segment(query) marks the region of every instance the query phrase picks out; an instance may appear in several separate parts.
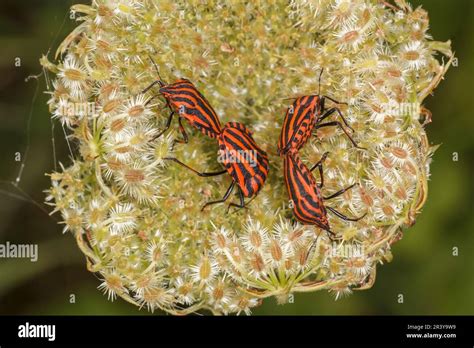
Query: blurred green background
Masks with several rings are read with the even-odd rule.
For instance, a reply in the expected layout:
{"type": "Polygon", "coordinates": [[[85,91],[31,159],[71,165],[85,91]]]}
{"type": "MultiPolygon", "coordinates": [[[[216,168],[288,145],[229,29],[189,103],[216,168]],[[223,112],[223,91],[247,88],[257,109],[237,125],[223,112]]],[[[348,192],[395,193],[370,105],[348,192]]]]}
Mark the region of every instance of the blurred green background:
{"type": "MultiPolygon", "coordinates": [[[[32,102],[37,85],[37,80],[24,81],[26,76],[42,72],[37,60],[51,48],[51,60],[57,46],[76,24],[69,17],[68,7],[77,1],[1,1],[0,9],[0,91],[0,144],[1,148],[0,183],[0,243],[39,243],[39,260],[35,264],[26,259],[0,259],[0,314],[146,314],[146,310],[139,311],[133,306],[121,300],[109,302],[97,288],[99,280],[86,270],[84,257],[79,251],[72,236],[61,234],[62,227],[37,206],[16,196],[30,195],[35,202],[44,202],[44,192],[49,186],[49,178],[43,174],[53,170],[52,126],[47,108],[44,79],[40,78],[36,101],[32,102]],[[19,186],[24,193],[9,183],[16,178],[20,168],[20,162],[15,161],[15,152],[23,154],[29,142],[28,157],[19,186]],[[15,57],[21,58],[21,67],[15,67],[15,57]],[[71,293],[75,295],[75,304],[69,302],[71,293]],[[28,133],[28,121],[32,109],[30,128],[28,133]]],[[[474,120],[472,79],[474,75],[474,0],[417,0],[412,5],[422,5],[430,14],[432,35],[437,40],[443,41],[451,39],[460,65],[449,70],[446,79],[424,105],[433,112],[433,122],[427,128],[431,142],[442,145],[434,156],[428,201],[415,226],[405,232],[404,238],[393,247],[394,261],[378,268],[377,279],[373,288],[336,301],[332,295],[326,292],[295,294],[294,303],[279,306],[274,299],[267,299],[262,306],[255,310],[253,314],[365,314],[474,314],[474,251],[473,158],[474,120]],[[397,303],[398,294],[404,294],[404,304],[397,303]],[[459,247],[459,256],[452,256],[453,247],[459,247]],[[453,161],[453,152],[458,153],[459,161],[453,161]]],[[[54,131],[58,159],[68,166],[68,153],[60,125],[56,124],[54,131]]]]}

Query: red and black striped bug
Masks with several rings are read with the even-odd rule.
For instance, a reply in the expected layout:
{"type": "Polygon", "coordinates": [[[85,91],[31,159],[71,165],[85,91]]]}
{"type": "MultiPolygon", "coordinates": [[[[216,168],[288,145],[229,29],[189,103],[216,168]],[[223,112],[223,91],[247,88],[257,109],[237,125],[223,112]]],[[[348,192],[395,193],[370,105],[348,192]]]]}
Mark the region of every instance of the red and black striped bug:
{"type": "Polygon", "coordinates": [[[258,146],[253,138],[252,133],[243,124],[236,122],[229,122],[223,127],[221,132],[218,136],[220,162],[224,165],[225,170],[216,172],[200,172],[188,166],[175,158],[168,157],[164,159],[173,161],[185,167],[200,176],[207,177],[220,175],[227,172],[232,177],[232,182],[222,199],[205,203],[201,210],[204,210],[207,206],[218,203],[224,203],[230,196],[236,186],[237,186],[239,198],[239,204],[234,203],[230,203],[228,208],[234,206],[240,208],[246,207],[244,198],[256,196],[264,184],[268,174],[269,168],[269,163],[267,154],[258,146]]]}
{"type": "Polygon", "coordinates": [[[170,128],[173,116],[176,112],[179,117],[179,129],[183,137],[180,142],[188,143],[188,136],[181,122],[183,118],[191,125],[199,130],[204,134],[212,138],[216,138],[220,134],[221,128],[218,116],[210,104],[194,85],[191,81],[183,78],[171,84],[165,84],[159,75],[158,69],[153,60],[159,79],[155,81],[141,92],[145,93],[157,84],[160,86],[159,93],[165,98],[167,106],[170,108],[171,112],[168,118],[165,128],[155,138],[159,137],[170,128]]]}
{"type": "Polygon", "coordinates": [[[318,162],[309,170],[299,157],[298,152],[294,147],[285,153],[284,158],[284,178],[290,200],[294,215],[297,220],[304,224],[314,225],[334,235],[330,228],[327,216],[327,210],[344,220],[349,221],[357,221],[363,218],[365,215],[355,218],[350,218],[344,215],[332,207],[325,206],[324,201],[334,198],[341,195],[348,190],[355,186],[355,184],[340,190],[329,196],[325,197],[321,195],[321,189],[324,185],[324,181],[322,165],[328,154],[327,151],[318,162]],[[315,179],[311,172],[318,167],[321,180],[320,184],[317,184],[315,179]]]}
{"type": "MultiPolygon", "coordinates": [[[[340,127],[355,147],[360,148],[339,121],[335,121],[320,123],[325,119],[337,111],[338,114],[347,128],[354,132],[342,114],[338,107],[333,107],[326,110],[325,105],[325,100],[328,99],[337,104],[346,104],[337,101],[327,96],[321,96],[319,90],[317,95],[313,95],[298,97],[294,100],[293,104],[287,109],[278,143],[278,154],[282,156],[291,149],[301,149],[315,130],[323,127],[334,126],[340,127]]],[[[318,80],[320,80],[323,71],[322,69],[318,80]]]]}

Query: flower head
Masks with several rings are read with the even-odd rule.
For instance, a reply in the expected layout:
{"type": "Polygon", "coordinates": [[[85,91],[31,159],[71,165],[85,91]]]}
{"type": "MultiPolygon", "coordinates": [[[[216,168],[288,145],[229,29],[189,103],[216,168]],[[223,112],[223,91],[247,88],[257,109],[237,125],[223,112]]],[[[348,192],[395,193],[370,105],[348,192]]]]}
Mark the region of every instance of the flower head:
{"type": "MultiPolygon", "coordinates": [[[[276,296],[279,304],[285,301],[290,293],[329,290],[337,299],[366,284],[368,277],[374,278],[377,263],[391,259],[390,245],[400,238],[399,231],[413,224],[426,199],[430,159],[432,152],[421,118],[423,102],[445,75],[451,61],[443,64],[439,52],[453,58],[449,43],[434,42],[428,32],[428,15],[422,8],[412,9],[406,1],[350,0],[298,0],[274,2],[233,1],[227,3],[177,0],[93,0],[91,5],[76,5],[71,10],[81,14],[79,26],[59,45],[56,65],[43,57],[40,62],[55,74],[48,104],[53,118],[69,129],[77,148],[73,162],[50,175],[52,182],[45,201],[61,214],[65,232],[72,232],[81,250],[87,255],[89,269],[102,274],[103,282],[98,286],[110,300],[120,297],[140,307],[179,315],[206,309],[216,314],[249,314],[265,297],[276,296]],[[229,174],[204,178],[169,160],[170,156],[201,172],[222,171],[216,140],[205,136],[168,104],[156,85],[143,93],[158,78],[168,85],[183,77],[190,80],[214,108],[222,124],[231,121],[241,122],[254,132],[255,141],[268,153],[271,167],[266,183],[256,197],[245,199],[246,208],[227,210],[223,203],[201,211],[202,204],[222,198],[233,179],[229,174]],[[292,97],[319,93],[326,97],[326,110],[332,110],[299,153],[304,164],[310,169],[328,151],[321,173],[312,171],[320,190],[332,234],[313,225],[303,225],[295,220],[282,173],[282,160],[275,154],[285,112],[292,97]],[[347,134],[360,146],[354,147],[347,134]]],[[[239,195],[230,193],[226,203],[239,203],[239,195]]]]}

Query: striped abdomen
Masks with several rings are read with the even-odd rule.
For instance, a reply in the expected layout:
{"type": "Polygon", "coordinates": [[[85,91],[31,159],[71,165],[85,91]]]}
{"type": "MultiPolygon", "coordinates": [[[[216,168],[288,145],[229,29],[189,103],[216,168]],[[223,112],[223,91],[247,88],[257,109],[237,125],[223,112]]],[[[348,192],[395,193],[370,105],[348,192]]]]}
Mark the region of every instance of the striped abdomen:
{"type": "Polygon", "coordinates": [[[314,127],[319,107],[320,100],[319,96],[314,95],[312,96],[305,96],[297,98],[288,109],[285,116],[278,144],[278,154],[283,155],[291,149],[301,149],[311,135],[314,127]]]}
{"type": "Polygon", "coordinates": [[[198,129],[204,134],[212,138],[217,138],[221,131],[221,127],[218,116],[208,101],[196,88],[188,79],[181,79],[172,84],[166,85],[160,88],[160,92],[168,101],[173,109],[179,116],[184,118],[194,127],[198,129]]]}
{"type": "Polygon", "coordinates": [[[284,157],[284,178],[289,196],[293,206],[293,212],[297,220],[304,224],[315,225],[327,231],[330,231],[326,210],[324,206],[322,195],[313,175],[300,159],[297,151],[293,149],[286,153],[284,157]]]}
{"type": "Polygon", "coordinates": [[[263,186],[268,174],[269,168],[268,156],[255,142],[250,131],[242,124],[235,122],[229,122],[223,127],[222,132],[218,139],[219,143],[219,147],[220,159],[228,172],[241,189],[244,196],[249,197],[256,195],[263,186]]]}

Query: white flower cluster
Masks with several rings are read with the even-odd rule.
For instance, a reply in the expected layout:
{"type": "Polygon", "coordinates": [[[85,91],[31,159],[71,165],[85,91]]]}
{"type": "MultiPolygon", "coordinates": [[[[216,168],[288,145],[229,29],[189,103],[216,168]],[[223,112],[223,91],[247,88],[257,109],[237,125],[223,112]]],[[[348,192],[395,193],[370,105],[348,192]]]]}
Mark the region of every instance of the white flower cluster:
{"type": "Polygon", "coordinates": [[[421,7],[414,10],[404,1],[354,0],[302,0],[263,2],[218,0],[214,2],[161,0],[93,0],[91,5],[73,5],[79,24],[59,47],[57,64],[42,58],[41,63],[55,74],[49,105],[53,117],[63,123],[78,150],[71,165],[51,174],[52,184],[46,199],[62,216],[66,231],[73,233],[88,262],[88,269],[103,277],[99,287],[112,301],[118,296],[138,306],[180,315],[206,309],[215,314],[247,313],[269,295],[284,303],[290,293],[327,289],[339,297],[356,289],[367,289],[374,282],[377,263],[391,260],[390,245],[401,238],[400,229],[411,225],[426,199],[431,152],[423,125],[430,120],[421,103],[443,77],[451,62],[441,64],[438,53],[452,58],[450,44],[433,41],[428,33],[428,15],[421,7]],[[149,58],[153,58],[164,81],[170,83],[181,77],[189,78],[209,100],[223,121],[240,121],[253,130],[256,141],[269,154],[271,170],[264,188],[246,209],[226,212],[226,206],[216,205],[202,213],[203,203],[222,197],[231,177],[201,178],[163,159],[171,155],[202,171],[220,170],[216,143],[182,122],[190,136],[188,145],[174,142],[180,138],[176,117],[169,131],[157,138],[165,126],[170,111],[156,89],[141,92],[159,76],[149,58]],[[354,148],[339,127],[321,127],[301,151],[302,160],[310,167],[329,151],[324,166],[324,196],[356,183],[340,197],[323,202],[351,216],[367,215],[359,221],[346,221],[329,214],[329,222],[337,237],[333,240],[318,227],[294,222],[282,176],[282,162],[276,153],[276,144],[289,98],[317,93],[320,88],[321,93],[348,104],[340,104],[341,111],[354,130],[353,137],[362,148],[354,148]],[[320,85],[317,77],[324,68],[320,85]]]}

